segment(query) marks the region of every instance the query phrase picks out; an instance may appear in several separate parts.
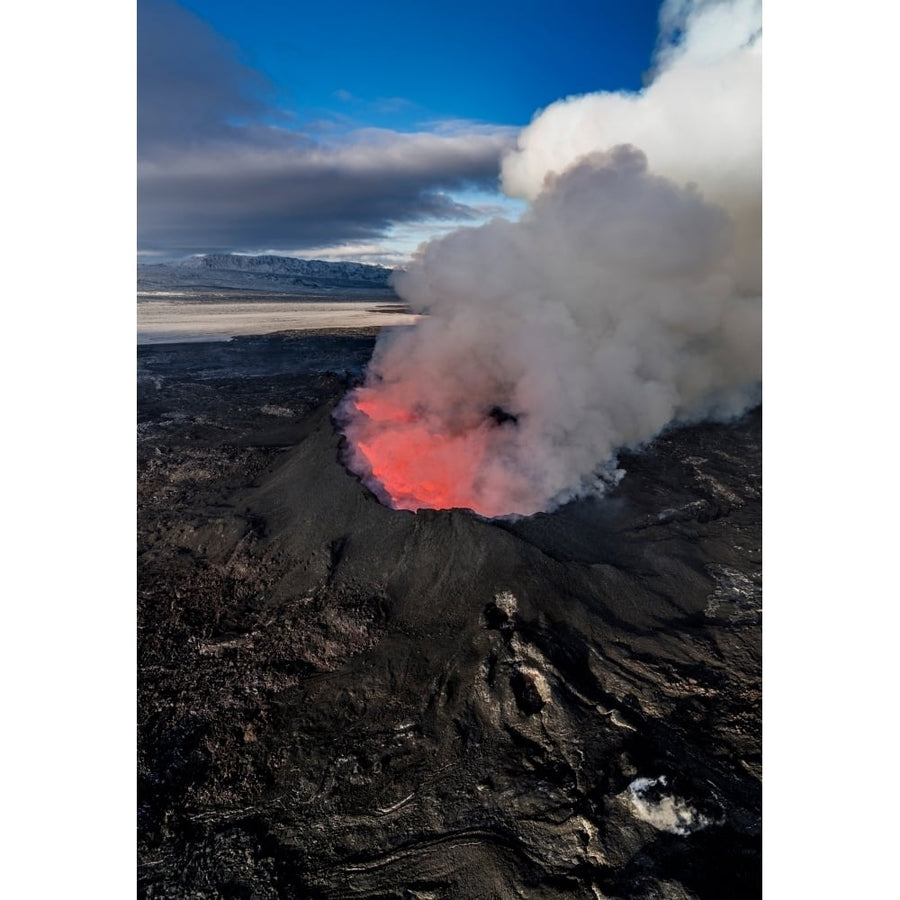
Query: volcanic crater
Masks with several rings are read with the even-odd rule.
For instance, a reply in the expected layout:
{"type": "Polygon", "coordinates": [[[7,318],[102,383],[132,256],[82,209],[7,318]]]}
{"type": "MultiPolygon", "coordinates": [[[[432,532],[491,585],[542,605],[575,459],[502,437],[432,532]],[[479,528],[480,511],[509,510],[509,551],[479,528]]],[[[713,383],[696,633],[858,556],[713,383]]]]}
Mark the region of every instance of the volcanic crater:
{"type": "MultiPolygon", "coordinates": [[[[226,343],[145,346],[138,351],[139,723],[139,892],[141,897],[368,898],[745,898],[760,896],[761,764],[761,409],[730,423],[670,429],[641,451],[619,456],[625,476],[601,498],[584,498],[527,518],[487,519],[465,510],[395,510],[383,504],[341,461],[342,437],[333,413],[349,389],[359,384],[374,344],[374,331],[241,337],[226,343]]],[[[495,425],[513,428],[512,414],[497,408],[495,425]]]]}

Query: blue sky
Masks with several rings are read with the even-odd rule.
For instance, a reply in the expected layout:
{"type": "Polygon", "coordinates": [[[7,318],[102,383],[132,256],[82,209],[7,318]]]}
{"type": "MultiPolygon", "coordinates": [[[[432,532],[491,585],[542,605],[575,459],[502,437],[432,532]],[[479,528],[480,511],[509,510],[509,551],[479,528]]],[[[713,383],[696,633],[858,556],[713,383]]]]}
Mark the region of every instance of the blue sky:
{"type": "Polygon", "coordinates": [[[460,0],[446,4],[407,0],[329,4],[224,2],[217,0],[193,0],[184,4],[239,48],[243,62],[269,76],[281,103],[304,118],[357,117],[384,127],[409,128],[429,119],[472,119],[508,125],[526,125],[535,110],[565,95],[607,88],[637,89],[650,62],[656,34],[658,1],[582,0],[558,3],[512,0],[460,0]]]}
{"type": "Polygon", "coordinates": [[[476,224],[494,215],[517,216],[522,206],[497,191],[499,161],[537,110],[562,97],[599,90],[639,90],[653,62],[659,2],[562,0],[558,3],[461,0],[447,5],[406,0],[325,4],[221,0],[138,0],[139,252],[146,261],[212,251],[265,252],[401,263],[421,241],[463,224],[476,224]]]}

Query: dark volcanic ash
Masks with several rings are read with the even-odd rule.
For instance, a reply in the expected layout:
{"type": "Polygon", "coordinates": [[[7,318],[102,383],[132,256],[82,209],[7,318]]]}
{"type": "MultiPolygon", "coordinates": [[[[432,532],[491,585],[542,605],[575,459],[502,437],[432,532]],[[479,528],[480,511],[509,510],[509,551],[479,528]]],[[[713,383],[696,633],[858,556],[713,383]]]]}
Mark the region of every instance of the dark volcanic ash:
{"type": "Polygon", "coordinates": [[[665,33],[683,34],[678,44],[661,46],[657,79],[639,95],[598,94],[561,101],[545,110],[520,136],[518,148],[504,161],[504,189],[532,201],[519,223],[498,219],[427,244],[395,282],[397,292],[425,317],[413,330],[380,339],[364,385],[349,395],[342,408],[350,464],[389,505],[405,509],[467,507],[487,516],[534,513],[577,493],[602,490],[614,470],[617,450],[647,441],[672,422],[736,413],[757,400],[760,375],[760,35],[758,2],[664,4],[661,17],[665,33]]]}

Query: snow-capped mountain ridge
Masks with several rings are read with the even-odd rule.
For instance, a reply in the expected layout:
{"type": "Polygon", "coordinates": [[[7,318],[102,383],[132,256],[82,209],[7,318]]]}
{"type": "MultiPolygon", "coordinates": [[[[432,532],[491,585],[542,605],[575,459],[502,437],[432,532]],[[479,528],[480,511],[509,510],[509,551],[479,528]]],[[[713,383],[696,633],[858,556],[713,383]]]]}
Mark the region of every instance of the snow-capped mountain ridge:
{"type": "Polygon", "coordinates": [[[301,293],[313,290],[390,290],[389,280],[393,270],[384,267],[351,262],[333,262],[267,255],[263,256],[247,256],[231,254],[206,254],[171,263],[151,264],[138,264],[138,291],[154,291],[178,289],[236,289],[290,293],[301,293]]]}

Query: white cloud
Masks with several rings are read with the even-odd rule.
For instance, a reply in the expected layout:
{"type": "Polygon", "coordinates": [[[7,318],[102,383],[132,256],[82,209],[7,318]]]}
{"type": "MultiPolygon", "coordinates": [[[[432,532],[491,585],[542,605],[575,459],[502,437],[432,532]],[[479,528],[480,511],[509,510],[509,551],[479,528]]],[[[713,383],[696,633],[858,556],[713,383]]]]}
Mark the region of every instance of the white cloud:
{"type": "Polygon", "coordinates": [[[597,93],[552,104],[524,131],[503,164],[504,186],[531,204],[518,221],[494,220],[480,227],[458,230],[425,246],[396,280],[397,292],[426,317],[414,330],[379,341],[367,384],[347,403],[347,433],[355,450],[351,465],[400,507],[464,506],[486,515],[532,514],[581,492],[604,490],[618,450],[644,443],[670,423],[705,416],[730,416],[757,400],[761,370],[760,237],[760,40],[739,3],[740,27],[718,26],[718,7],[685,2],[682,49],[669,51],[655,81],[639,95],[597,93]]]}

